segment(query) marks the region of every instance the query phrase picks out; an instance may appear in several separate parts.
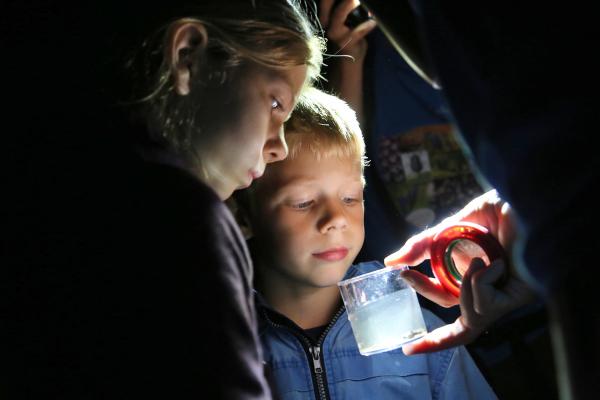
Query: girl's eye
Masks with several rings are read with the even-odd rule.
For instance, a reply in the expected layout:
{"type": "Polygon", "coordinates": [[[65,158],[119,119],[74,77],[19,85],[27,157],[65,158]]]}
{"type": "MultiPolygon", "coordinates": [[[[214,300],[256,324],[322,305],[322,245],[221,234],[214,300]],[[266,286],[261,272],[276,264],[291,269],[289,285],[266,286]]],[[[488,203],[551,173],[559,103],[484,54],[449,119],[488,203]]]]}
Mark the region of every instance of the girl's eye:
{"type": "Polygon", "coordinates": [[[272,101],[271,107],[272,105],[272,109],[282,109],[281,104],[278,100],[274,99],[272,101]]]}

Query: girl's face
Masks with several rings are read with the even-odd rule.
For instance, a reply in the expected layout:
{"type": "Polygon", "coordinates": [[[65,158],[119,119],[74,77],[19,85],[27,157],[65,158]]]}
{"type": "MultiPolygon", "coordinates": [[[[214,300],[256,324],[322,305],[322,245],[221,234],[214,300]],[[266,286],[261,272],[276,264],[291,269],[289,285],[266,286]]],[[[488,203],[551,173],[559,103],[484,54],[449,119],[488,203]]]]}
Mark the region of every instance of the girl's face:
{"type": "Polygon", "coordinates": [[[207,184],[214,189],[222,200],[228,199],[235,190],[247,187],[264,173],[266,164],[284,159],[287,155],[287,146],[284,139],[283,124],[291,113],[306,79],[307,67],[303,65],[280,71],[261,69],[254,70],[245,77],[240,92],[239,110],[231,110],[232,120],[218,135],[208,154],[203,157],[209,161],[204,164],[208,173],[207,184]]]}

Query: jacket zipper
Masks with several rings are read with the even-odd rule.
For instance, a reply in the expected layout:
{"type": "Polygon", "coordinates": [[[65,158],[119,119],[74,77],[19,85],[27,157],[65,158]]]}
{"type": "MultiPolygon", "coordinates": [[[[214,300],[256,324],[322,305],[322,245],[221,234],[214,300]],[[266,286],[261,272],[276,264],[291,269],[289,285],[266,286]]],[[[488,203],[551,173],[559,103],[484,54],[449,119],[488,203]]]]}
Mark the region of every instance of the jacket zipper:
{"type": "Polygon", "coordinates": [[[270,324],[276,327],[287,329],[300,339],[304,346],[303,346],[312,364],[313,379],[316,384],[315,391],[316,398],[320,400],[329,400],[329,395],[326,380],[326,376],[324,366],[322,360],[322,344],[326,336],[336,322],[345,310],[345,307],[341,307],[336,313],[328,325],[320,336],[316,344],[314,346],[311,342],[303,333],[289,327],[274,322],[268,317],[267,312],[263,310],[265,317],[270,324]]]}
{"type": "Polygon", "coordinates": [[[341,307],[335,314],[330,322],[322,333],[317,341],[316,345],[312,347],[313,365],[318,387],[319,398],[322,400],[326,400],[330,398],[326,381],[326,377],[323,365],[321,361],[322,359],[321,355],[322,345],[328,333],[345,310],[345,307],[341,307]]]}
{"type": "Polygon", "coordinates": [[[320,345],[309,347],[309,351],[312,357],[313,369],[315,380],[316,378],[317,388],[316,386],[317,397],[322,400],[325,400],[329,398],[326,386],[323,377],[323,368],[320,360],[321,354],[321,349],[320,345]]]}

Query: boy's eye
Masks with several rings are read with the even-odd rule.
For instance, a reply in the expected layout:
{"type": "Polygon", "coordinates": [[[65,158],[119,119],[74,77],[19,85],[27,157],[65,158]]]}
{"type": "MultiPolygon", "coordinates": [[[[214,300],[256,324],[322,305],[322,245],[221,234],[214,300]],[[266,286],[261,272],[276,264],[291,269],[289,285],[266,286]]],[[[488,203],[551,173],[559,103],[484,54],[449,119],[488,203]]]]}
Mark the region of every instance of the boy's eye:
{"type": "Polygon", "coordinates": [[[280,109],[282,108],[281,104],[277,99],[273,99],[271,105],[272,109],[280,109]]]}
{"type": "Polygon", "coordinates": [[[303,210],[304,209],[308,209],[313,203],[312,199],[308,201],[305,201],[291,204],[291,207],[295,209],[303,210]]]}
{"type": "Polygon", "coordinates": [[[354,204],[359,202],[363,200],[360,199],[351,197],[344,197],[343,200],[344,203],[349,204],[354,204]]]}

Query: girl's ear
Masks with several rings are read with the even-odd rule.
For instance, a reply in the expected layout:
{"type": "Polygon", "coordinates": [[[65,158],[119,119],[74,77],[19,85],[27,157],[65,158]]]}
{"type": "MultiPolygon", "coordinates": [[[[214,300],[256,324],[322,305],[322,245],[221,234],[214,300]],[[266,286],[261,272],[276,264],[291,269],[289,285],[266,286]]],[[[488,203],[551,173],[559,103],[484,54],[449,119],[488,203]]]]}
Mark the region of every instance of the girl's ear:
{"type": "Polygon", "coordinates": [[[206,28],[201,22],[189,19],[185,19],[174,22],[170,27],[165,55],[168,59],[174,79],[176,92],[180,95],[187,95],[190,91],[190,78],[195,66],[199,61],[203,51],[206,47],[208,38],[206,28]]]}

